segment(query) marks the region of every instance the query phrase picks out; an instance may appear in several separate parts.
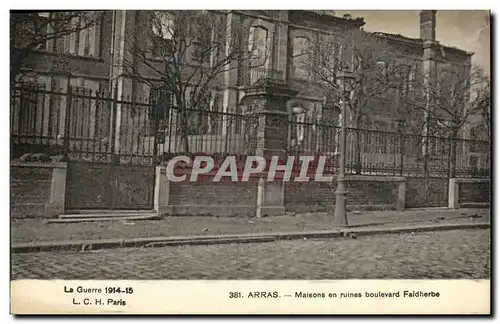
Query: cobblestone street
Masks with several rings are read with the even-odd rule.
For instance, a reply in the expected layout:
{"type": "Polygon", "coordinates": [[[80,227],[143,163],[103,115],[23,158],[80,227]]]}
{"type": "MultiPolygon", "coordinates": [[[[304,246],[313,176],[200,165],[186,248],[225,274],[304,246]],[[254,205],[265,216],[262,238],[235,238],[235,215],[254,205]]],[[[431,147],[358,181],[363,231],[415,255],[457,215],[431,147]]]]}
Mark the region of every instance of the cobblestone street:
{"type": "Polygon", "coordinates": [[[55,252],[16,254],[12,255],[12,279],[147,279],[320,279],[366,279],[389,278],[399,279],[436,278],[490,278],[490,230],[457,230],[451,231],[410,234],[397,234],[326,240],[301,240],[266,243],[168,247],[164,248],[136,248],[107,250],[88,252],[55,252]]]}

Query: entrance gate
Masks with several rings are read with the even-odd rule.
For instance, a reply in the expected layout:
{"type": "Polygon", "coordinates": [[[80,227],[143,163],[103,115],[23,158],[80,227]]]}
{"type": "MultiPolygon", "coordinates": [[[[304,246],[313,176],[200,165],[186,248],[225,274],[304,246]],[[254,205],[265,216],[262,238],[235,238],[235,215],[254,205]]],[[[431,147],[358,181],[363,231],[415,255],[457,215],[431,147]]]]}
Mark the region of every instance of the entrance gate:
{"type": "Polygon", "coordinates": [[[154,199],[155,173],[156,139],[154,121],[150,103],[117,99],[117,89],[116,85],[111,94],[97,92],[93,93],[84,89],[69,87],[67,95],[67,109],[65,119],[64,151],[68,161],[65,206],[65,210],[86,209],[148,210],[153,209],[154,199]]]}

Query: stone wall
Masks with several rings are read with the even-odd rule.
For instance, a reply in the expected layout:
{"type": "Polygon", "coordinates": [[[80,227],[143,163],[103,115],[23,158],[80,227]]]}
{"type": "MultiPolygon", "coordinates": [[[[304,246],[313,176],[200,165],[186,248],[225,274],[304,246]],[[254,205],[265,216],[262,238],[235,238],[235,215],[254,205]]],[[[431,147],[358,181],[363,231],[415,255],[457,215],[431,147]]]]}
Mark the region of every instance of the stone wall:
{"type": "Polygon", "coordinates": [[[64,200],[66,176],[66,163],[60,163],[22,162],[12,162],[10,168],[10,183],[11,187],[10,194],[10,202],[11,218],[23,218],[54,217],[64,212],[64,200]]]}
{"type": "MultiPolygon", "coordinates": [[[[307,212],[333,211],[335,204],[335,192],[337,185],[335,181],[327,182],[321,182],[310,180],[306,182],[290,181],[284,182],[280,178],[268,183],[266,172],[250,177],[249,181],[231,181],[229,177],[224,177],[218,182],[213,182],[215,171],[198,177],[196,182],[189,181],[190,169],[175,175],[185,174],[186,178],[180,182],[169,182],[167,178],[167,171],[165,167],[156,167],[155,209],[160,213],[178,216],[218,216],[222,217],[231,216],[247,217],[281,215],[287,212],[294,212],[298,213],[307,212]]],[[[347,176],[348,208],[352,210],[369,209],[404,209],[405,205],[406,185],[406,179],[402,177],[380,176],[347,176]]]]}
{"type": "Polygon", "coordinates": [[[466,179],[452,178],[449,181],[448,206],[451,208],[476,207],[489,207],[491,198],[491,183],[490,179],[480,178],[470,178],[466,179]]]}
{"type": "Polygon", "coordinates": [[[312,180],[308,182],[289,182],[285,183],[285,193],[284,198],[285,208],[287,212],[295,212],[297,213],[306,212],[333,211],[335,201],[335,197],[334,193],[336,188],[336,182],[316,182],[312,180]]]}
{"type": "MultiPolygon", "coordinates": [[[[349,210],[358,209],[394,209],[401,208],[400,199],[404,201],[404,197],[400,197],[400,187],[405,185],[404,178],[395,177],[365,176],[351,176],[347,178],[347,205],[349,210]]],[[[285,207],[287,212],[304,212],[327,211],[333,211],[335,204],[335,193],[337,185],[335,180],[331,182],[317,182],[313,181],[305,182],[287,182],[285,185],[285,207]]]]}
{"type": "Polygon", "coordinates": [[[220,182],[213,182],[214,175],[207,176],[199,177],[197,182],[191,182],[187,180],[182,182],[170,182],[168,192],[168,213],[178,216],[189,215],[197,216],[246,217],[251,217],[255,216],[257,201],[257,193],[258,179],[251,178],[248,182],[232,182],[231,179],[223,177],[220,182]]]}
{"type": "Polygon", "coordinates": [[[490,203],[490,182],[478,182],[476,183],[460,183],[459,188],[459,204],[470,203],[490,203]]]}
{"type": "Polygon", "coordinates": [[[406,206],[411,208],[430,207],[446,207],[448,204],[448,178],[437,178],[408,177],[407,180],[406,206]]]}

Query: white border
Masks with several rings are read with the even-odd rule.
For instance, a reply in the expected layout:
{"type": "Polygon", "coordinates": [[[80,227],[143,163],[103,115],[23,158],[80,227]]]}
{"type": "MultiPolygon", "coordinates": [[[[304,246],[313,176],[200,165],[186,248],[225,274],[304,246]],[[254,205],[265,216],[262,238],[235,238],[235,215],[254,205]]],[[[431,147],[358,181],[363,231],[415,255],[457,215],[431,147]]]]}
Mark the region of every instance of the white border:
{"type": "MultiPolygon", "coordinates": [[[[197,8],[218,9],[281,9],[285,7],[289,9],[330,9],[334,6],[336,10],[373,9],[377,10],[388,9],[400,9],[417,10],[416,5],[421,9],[425,8],[442,10],[449,9],[493,9],[493,14],[497,13],[498,1],[477,0],[473,1],[456,1],[452,2],[423,0],[417,3],[408,1],[330,1],[321,1],[313,0],[297,2],[291,2],[262,0],[244,1],[239,2],[233,1],[165,1],[139,1],[123,0],[112,3],[99,0],[88,0],[84,2],[58,1],[20,1],[10,2],[10,7],[6,6],[7,1],[2,2],[2,22],[0,31],[3,40],[1,74],[6,79],[2,84],[1,92],[3,107],[0,111],[1,130],[4,134],[0,137],[0,141],[3,154],[1,175],[3,200],[3,231],[4,247],[1,251],[4,262],[1,268],[6,279],[3,285],[2,312],[5,322],[15,321],[13,317],[8,315],[9,311],[9,251],[7,247],[10,243],[8,239],[10,234],[9,227],[9,158],[8,154],[9,148],[8,134],[9,130],[9,93],[7,77],[9,73],[7,69],[9,58],[7,40],[9,36],[9,28],[7,24],[9,20],[8,9],[31,9],[36,8],[51,9],[83,9],[81,7],[97,9],[139,9],[156,9],[168,7],[174,9],[193,9],[197,8]]],[[[495,113],[495,122],[499,122],[500,114],[495,113]]],[[[271,321],[271,319],[256,318],[261,322],[271,321]]],[[[35,319],[25,319],[23,323],[31,323],[35,319]]],[[[104,319],[100,318],[91,322],[105,322],[104,319]]],[[[139,323],[144,319],[134,319],[133,321],[139,323]]],[[[79,319],[83,322],[90,322],[88,319],[79,319]]],[[[358,320],[348,320],[349,324],[358,320]]],[[[423,318],[426,322],[429,322],[429,318],[423,318]]],[[[169,318],[169,322],[177,319],[169,318]]],[[[386,321],[385,317],[378,320],[386,321]]],[[[496,100],[493,107],[497,107],[496,100]]],[[[334,320],[346,321],[338,318],[334,320]]],[[[493,143],[498,143],[495,138],[493,143]]],[[[494,201],[498,201],[496,195],[494,201]]],[[[498,224],[498,220],[494,223],[498,224]]]]}

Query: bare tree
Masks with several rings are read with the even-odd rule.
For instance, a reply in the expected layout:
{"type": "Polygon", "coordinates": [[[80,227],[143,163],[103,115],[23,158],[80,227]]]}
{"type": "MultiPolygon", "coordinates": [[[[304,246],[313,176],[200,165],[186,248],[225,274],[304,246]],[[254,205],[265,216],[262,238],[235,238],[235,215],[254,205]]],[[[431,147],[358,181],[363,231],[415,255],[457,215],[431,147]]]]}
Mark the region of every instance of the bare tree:
{"type": "MultiPolygon", "coordinates": [[[[409,95],[409,88],[415,86],[416,78],[411,79],[411,68],[416,64],[399,55],[390,45],[386,38],[380,35],[368,33],[362,30],[353,30],[343,39],[331,37],[318,37],[316,41],[312,42],[309,47],[307,65],[314,78],[322,83],[327,101],[333,104],[338,103],[341,97],[343,96],[338,77],[340,71],[347,70],[353,72],[353,79],[349,99],[347,103],[348,126],[358,129],[363,127],[363,122],[370,117],[373,99],[383,97],[392,101],[397,97],[400,101],[409,95]]],[[[359,131],[356,131],[355,148],[355,155],[356,159],[355,166],[356,173],[361,173],[361,137],[359,131]]],[[[407,105],[399,102],[393,114],[408,114],[402,109],[409,109],[407,105]]]]}
{"type": "Polygon", "coordinates": [[[476,114],[480,114],[482,118],[483,123],[487,133],[488,141],[490,140],[491,134],[491,80],[489,75],[484,72],[481,68],[477,68],[473,74],[473,78],[475,79],[474,83],[477,84],[477,89],[475,93],[471,103],[474,110],[476,114]]]}
{"type": "Polygon", "coordinates": [[[152,11],[147,13],[147,25],[131,39],[126,40],[129,49],[120,63],[132,75],[139,81],[147,84],[151,87],[167,93],[169,98],[169,105],[174,105],[178,115],[178,130],[185,153],[189,151],[188,137],[192,128],[190,122],[193,118],[193,112],[197,117],[195,110],[206,110],[213,100],[213,90],[219,89],[224,83],[224,73],[235,70],[243,64],[244,59],[249,57],[248,48],[244,44],[242,27],[227,22],[226,15],[212,11],[152,11]]]}
{"type": "MultiPolygon", "coordinates": [[[[413,103],[415,108],[424,112],[425,116],[425,126],[426,143],[424,144],[425,156],[441,156],[443,152],[437,151],[439,146],[448,153],[448,157],[450,176],[454,177],[456,173],[457,155],[457,140],[465,124],[470,120],[470,116],[476,114],[489,114],[481,109],[490,109],[483,106],[489,99],[488,94],[484,87],[489,86],[480,67],[473,67],[445,64],[438,67],[437,76],[421,76],[427,81],[424,90],[428,96],[428,103],[415,101],[413,103]],[[478,96],[472,100],[470,94],[472,89],[479,89],[484,89],[479,91],[478,96]],[[435,137],[434,143],[430,143],[430,137],[435,137]],[[446,145],[441,138],[448,138],[446,145]]],[[[489,115],[485,118],[489,119],[489,115]]]]}
{"type": "Polygon", "coordinates": [[[63,37],[83,30],[92,27],[100,18],[100,13],[93,11],[45,12],[11,11],[10,16],[10,81],[11,87],[15,84],[16,78],[20,77],[34,52],[38,50],[45,50],[48,41],[61,39],[63,37]]]}
{"type": "Polygon", "coordinates": [[[453,136],[458,136],[459,131],[467,121],[470,115],[474,113],[474,108],[470,101],[469,93],[472,79],[471,74],[464,70],[451,68],[438,71],[439,75],[434,82],[429,88],[432,103],[424,108],[428,116],[429,130],[429,135],[447,136],[451,133],[456,134],[453,136]]]}
{"type": "Polygon", "coordinates": [[[411,80],[407,79],[411,62],[397,54],[385,38],[362,30],[353,30],[343,39],[327,37],[320,37],[310,44],[308,53],[309,57],[306,63],[314,78],[322,83],[326,97],[333,102],[338,102],[341,94],[338,77],[339,71],[348,70],[352,72],[354,77],[351,89],[351,97],[349,102],[350,126],[356,128],[360,127],[363,119],[367,114],[368,103],[374,98],[386,95],[390,91],[402,90],[403,82],[407,85],[411,80]]]}

